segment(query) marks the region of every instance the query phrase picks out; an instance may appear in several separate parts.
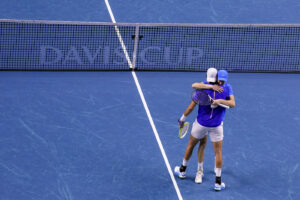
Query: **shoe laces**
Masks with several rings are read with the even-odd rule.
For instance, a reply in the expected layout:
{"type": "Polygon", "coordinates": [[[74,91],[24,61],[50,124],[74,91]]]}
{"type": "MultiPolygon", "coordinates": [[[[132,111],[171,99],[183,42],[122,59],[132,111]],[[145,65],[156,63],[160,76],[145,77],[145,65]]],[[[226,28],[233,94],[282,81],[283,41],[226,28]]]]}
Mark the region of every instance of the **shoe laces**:
{"type": "Polygon", "coordinates": [[[197,170],[197,175],[203,175],[203,171],[201,170],[197,170]]]}

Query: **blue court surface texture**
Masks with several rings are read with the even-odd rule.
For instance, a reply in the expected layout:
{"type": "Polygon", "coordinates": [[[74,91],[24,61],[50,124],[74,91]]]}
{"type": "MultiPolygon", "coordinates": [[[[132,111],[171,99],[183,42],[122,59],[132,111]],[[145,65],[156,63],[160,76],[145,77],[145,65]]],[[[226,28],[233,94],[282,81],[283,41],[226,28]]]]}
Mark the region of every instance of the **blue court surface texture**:
{"type": "MultiPolygon", "coordinates": [[[[125,0],[108,0],[117,22],[132,23],[214,23],[224,23],[235,24],[248,23],[253,24],[257,23],[264,24],[290,24],[299,23],[299,13],[300,5],[298,0],[221,0],[217,1],[209,0],[125,0]]],[[[45,20],[80,21],[107,22],[112,22],[107,10],[106,5],[104,0],[49,0],[45,1],[37,0],[0,0],[0,19],[22,19],[45,20]]]]}
{"type": "MultiPolygon", "coordinates": [[[[124,200],[133,199],[174,200],[178,198],[159,147],[151,127],[137,89],[130,72],[8,72],[0,71],[0,200],[124,200]]],[[[232,86],[236,101],[236,107],[227,111],[224,123],[223,164],[222,179],[228,188],[218,193],[213,190],[215,176],[213,172],[214,158],[211,142],[209,140],[205,153],[203,184],[194,184],[197,164],[196,148],[188,164],[186,180],[175,179],[184,200],[202,199],[217,200],[300,200],[300,143],[299,74],[262,74],[230,73],[229,82],[232,86]]],[[[257,24],[288,24],[299,23],[299,13],[300,5],[298,0],[254,0],[250,1],[230,0],[217,1],[199,0],[186,1],[178,0],[170,0],[164,1],[112,0],[109,1],[117,22],[138,23],[162,23],[257,24]]],[[[176,165],[181,165],[188,137],[179,140],[177,121],[190,102],[191,83],[205,80],[205,72],[136,72],[172,171],[176,165]]],[[[112,22],[104,1],[88,0],[29,0],[25,1],[9,0],[1,0],[0,5],[0,19],[13,19],[106,22],[112,22]]],[[[191,124],[196,116],[196,110],[187,119],[191,124]]]]}
{"type": "MultiPolygon", "coordinates": [[[[1,199],[21,200],[25,199],[48,200],[65,199],[69,200],[124,199],[178,199],[170,177],[130,72],[0,72],[0,132],[0,180],[1,199]]],[[[222,177],[227,186],[226,190],[219,192],[213,191],[215,176],[213,172],[214,156],[210,140],[206,148],[204,167],[205,176],[202,184],[194,184],[197,163],[195,150],[187,168],[187,178],[183,180],[176,178],[183,199],[299,199],[299,188],[300,170],[299,166],[300,148],[298,142],[300,138],[300,109],[298,105],[300,94],[298,90],[299,74],[249,74],[231,73],[229,79],[234,90],[237,106],[227,112],[224,124],[223,167],[222,177]]],[[[188,138],[178,139],[177,120],[190,102],[191,83],[205,79],[205,73],[179,72],[138,72],[137,75],[172,169],[181,163],[188,138]]],[[[188,118],[191,123],[197,115],[195,110],[188,118]]]]}

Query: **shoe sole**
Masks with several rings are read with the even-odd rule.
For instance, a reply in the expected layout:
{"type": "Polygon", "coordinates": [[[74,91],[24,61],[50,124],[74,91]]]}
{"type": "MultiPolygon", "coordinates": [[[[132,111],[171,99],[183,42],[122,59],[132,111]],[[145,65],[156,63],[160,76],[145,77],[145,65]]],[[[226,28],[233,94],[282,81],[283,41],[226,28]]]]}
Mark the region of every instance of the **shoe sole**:
{"type": "Polygon", "coordinates": [[[177,169],[177,166],[179,171],[179,167],[177,165],[174,170],[174,174],[181,179],[185,179],[187,177],[185,176],[181,176],[180,177],[179,172],[177,172],[176,167],[177,169]]]}
{"type": "Polygon", "coordinates": [[[175,175],[181,179],[185,179],[187,177],[185,176],[181,176],[176,172],[175,171],[175,175]]]}
{"type": "Polygon", "coordinates": [[[201,184],[202,183],[202,179],[200,183],[200,181],[198,182],[195,180],[194,182],[197,184],[201,184]]]}
{"type": "Polygon", "coordinates": [[[225,189],[213,189],[216,191],[220,191],[225,189]]]}
{"type": "MultiPolygon", "coordinates": [[[[195,183],[200,184],[202,183],[202,179],[201,182],[197,182],[195,179],[195,183]]],[[[204,175],[204,173],[202,176],[203,179],[204,175]]]]}
{"type": "Polygon", "coordinates": [[[225,187],[223,188],[214,188],[215,191],[220,191],[225,189],[225,187]]]}

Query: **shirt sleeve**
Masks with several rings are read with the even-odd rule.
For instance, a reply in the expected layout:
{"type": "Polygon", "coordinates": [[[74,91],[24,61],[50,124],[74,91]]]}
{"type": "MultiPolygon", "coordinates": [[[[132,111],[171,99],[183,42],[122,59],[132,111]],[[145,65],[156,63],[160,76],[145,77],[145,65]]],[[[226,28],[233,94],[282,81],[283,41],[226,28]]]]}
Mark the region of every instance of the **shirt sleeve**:
{"type": "Polygon", "coordinates": [[[233,90],[230,84],[227,84],[229,96],[234,96],[233,90]]]}

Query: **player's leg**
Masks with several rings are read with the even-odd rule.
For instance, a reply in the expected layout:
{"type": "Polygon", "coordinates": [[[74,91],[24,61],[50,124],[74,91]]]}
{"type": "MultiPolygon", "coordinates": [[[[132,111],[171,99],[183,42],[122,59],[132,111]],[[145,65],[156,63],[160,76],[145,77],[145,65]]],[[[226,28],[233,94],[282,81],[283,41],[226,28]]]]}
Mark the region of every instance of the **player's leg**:
{"type": "Polygon", "coordinates": [[[186,176],[186,170],[188,162],[193,152],[193,150],[195,146],[199,141],[199,139],[195,138],[191,135],[190,135],[188,144],[185,151],[184,158],[180,167],[178,166],[175,167],[175,174],[178,175],[179,178],[185,178],[186,176]]]}
{"type": "Polygon", "coordinates": [[[204,151],[206,147],[207,140],[207,136],[203,137],[205,138],[200,139],[200,143],[198,149],[198,161],[199,163],[203,163],[204,159],[204,151]]]}
{"type": "Polygon", "coordinates": [[[199,141],[199,139],[195,138],[191,135],[190,136],[189,141],[185,151],[184,158],[184,160],[188,161],[190,158],[193,152],[193,150],[195,146],[199,141]]]}
{"type": "Polygon", "coordinates": [[[193,152],[193,150],[196,144],[204,137],[207,132],[196,120],[193,124],[193,125],[190,137],[189,138],[189,142],[186,148],[185,153],[181,166],[176,166],[174,172],[175,170],[175,174],[179,176],[181,178],[185,178],[186,176],[185,174],[188,162],[193,152]]]}
{"type": "Polygon", "coordinates": [[[202,178],[204,175],[203,169],[204,155],[204,151],[206,146],[207,140],[207,136],[203,137],[205,138],[200,139],[200,143],[198,149],[198,164],[197,171],[195,179],[195,182],[199,184],[200,183],[202,183],[202,178]]]}
{"type": "Polygon", "coordinates": [[[222,156],[222,145],[223,141],[219,141],[217,142],[213,142],[213,147],[215,155],[215,169],[216,177],[215,186],[215,190],[221,190],[225,188],[225,184],[221,182],[223,181],[221,180],[222,166],[222,161],[223,163],[222,156]]]}
{"type": "Polygon", "coordinates": [[[209,133],[211,141],[212,141],[214,153],[215,153],[215,168],[216,178],[215,185],[214,189],[218,191],[224,189],[225,189],[225,184],[222,182],[221,177],[223,160],[222,159],[222,153],[223,135],[223,125],[221,125],[217,127],[212,129],[211,130],[209,133]]]}

